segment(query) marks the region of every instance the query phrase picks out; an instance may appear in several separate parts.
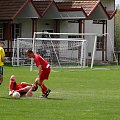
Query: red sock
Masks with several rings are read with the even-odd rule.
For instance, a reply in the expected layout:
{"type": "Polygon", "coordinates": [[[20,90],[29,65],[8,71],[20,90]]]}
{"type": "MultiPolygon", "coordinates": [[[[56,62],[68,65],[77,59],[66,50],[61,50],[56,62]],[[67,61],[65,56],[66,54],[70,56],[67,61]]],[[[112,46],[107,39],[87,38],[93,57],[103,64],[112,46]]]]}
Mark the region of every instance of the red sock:
{"type": "Polygon", "coordinates": [[[45,94],[47,90],[47,87],[42,83],[41,87],[40,85],[42,92],[42,94],[45,94]]]}

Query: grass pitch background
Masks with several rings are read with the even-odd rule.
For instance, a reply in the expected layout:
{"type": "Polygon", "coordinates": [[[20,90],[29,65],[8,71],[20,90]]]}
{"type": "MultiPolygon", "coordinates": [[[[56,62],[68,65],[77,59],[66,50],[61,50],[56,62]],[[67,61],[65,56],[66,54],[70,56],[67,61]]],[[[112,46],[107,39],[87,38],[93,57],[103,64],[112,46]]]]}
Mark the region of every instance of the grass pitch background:
{"type": "Polygon", "coordinates": [[[29,72],[29,68],[27,67],[9,67],[5,66],[4,69],[4,82],[0,87],[0,120],[120,120],[120,70],[88,70],[90,69],[82,70],[84,69],[76,70],[72,70],[72,69],[69,71],[65,69],[60,70],[58,69],[52,69],[50,76],[48,81],[45,81],[45,83],[52,91],[48,99],[40,99],[37,97],[41,95],[41,92],[40,87],[37,92],[34,93],[34,97],[22,99],[14,99],[8,96],[9,86],[9,78],[13,73],[16,77],[18,83],[19,82],[25,81],[30,83],[34,83],[33,82],[37,74],[37,69],[32,72],[29,72]]]}

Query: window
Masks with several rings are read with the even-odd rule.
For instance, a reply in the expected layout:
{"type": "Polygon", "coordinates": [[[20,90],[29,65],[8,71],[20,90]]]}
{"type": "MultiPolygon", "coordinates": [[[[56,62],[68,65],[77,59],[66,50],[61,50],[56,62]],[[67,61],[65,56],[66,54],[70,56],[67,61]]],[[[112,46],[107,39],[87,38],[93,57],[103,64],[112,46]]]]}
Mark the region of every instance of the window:
{"type": "Polygon", "coordinates": [[[106,24],[106,20],[93,20],[93,24],[106,24]]]}
{"type": "Polygon", "coordinates": [[[97,38],[97,42],[96,49],[98,50],[102,50],[103,43],[102,42],[103,36],[98,36],[97,38]]]}
{"type": "Polygon", "coordinates": [[[4,24],[0,23],[0,39],[3,39],[3,25],[4,24]]]}
{"type": "Polygon", "coordinates": [[[13,24],[12,29],[13,33],[12,31],[12,38],[17,38],[21,37],[21,24],[13,24]]]}

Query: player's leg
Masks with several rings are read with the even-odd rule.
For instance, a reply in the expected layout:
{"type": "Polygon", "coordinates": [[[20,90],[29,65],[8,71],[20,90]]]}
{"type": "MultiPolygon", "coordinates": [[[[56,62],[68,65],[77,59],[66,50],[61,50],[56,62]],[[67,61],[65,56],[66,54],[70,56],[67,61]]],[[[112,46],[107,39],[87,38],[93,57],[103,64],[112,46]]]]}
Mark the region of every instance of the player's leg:
{"type": "Polygon", "coordinates": [[[48,88],[44,85],[43,80],[40,80],[40,78],[38,76],[35,81],[36,81],[39,86],[41,87],[42,95],[46,95],[45,94],[48,88]]]}
{"type": "Polygon", "coordinates": [[[0,86],[2,84],[3,80],[3,68],[4,67],[0,66],[0,86]]]}
{"type": "Polygon", "coordinates": [[[42,95],[43,97],[47,97],[49,94],[51,90],[47,88],[47,86],[42,82],[46,79],[48,79],[50,73],[50,69],[49,69],[45,71],[43,71],[41,72],[40,77],[41,78],[37,77],[36,80],[37,81],[39,86],[41,87],[42,95]]]}
{"type": "Polygon", "coordinates": [[[47,88],[47,87],[43,82],[43,80],[39,80],[38,77],[36,80],[38,81],[38,85],[41,87],[42,95],[41,97],[45,97],[46,98],[49,94],[51,91],[51,90],[47,88]]]}

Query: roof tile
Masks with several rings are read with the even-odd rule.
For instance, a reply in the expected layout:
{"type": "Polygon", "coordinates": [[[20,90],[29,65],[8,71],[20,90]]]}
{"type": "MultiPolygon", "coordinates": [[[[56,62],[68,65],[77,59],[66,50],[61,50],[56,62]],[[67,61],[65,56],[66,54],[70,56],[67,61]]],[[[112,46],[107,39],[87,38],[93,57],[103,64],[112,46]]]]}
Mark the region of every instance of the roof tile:
{"type": "Polygon", "coordinates": [[[89,1],[91,0],[88,1],[88,0],[84,1],[79,1],[65,2],[58,2],[56,3],[58,7],[58,8],[61,12],[63,9],[67,9],[65,10],[69,9],[73,8],[71,9],[78,8],[83,8],[87,15],[89,15],[89,14],[93,9],[99,1],[93,0],[89,1]]]}
{"type": "Polygon", "coordinates": [[[0,20],[13,20],[16,16],[21,10],[27,2],[27,1],[31,1],[32,5],[34,6],[36,10],[39,14],[41,16],[43,16],[48,9],[51,5],[53,2],[55,6],[56,5],[59,11],[83,11],[87,17],[88,16],[89,16],[99,3],[100,3],[100,4],[103,8],[103,9],[108,16],[108,19],[113,17],[115,13],[114,11],[109,11],[107,12],[102,5],[100,1],[101,0],[84,0],[68,2],[57,2],[55,3],[54,1],[46,0],[43,1],[39,0],[0,0],[0,20]]]}
{"type": "Polygon", "coordinates": [[[35,1],[33,0],[33,3],[36,9],[40,15],[41,17],[43,15],[50,5],[51,3],[51,1],[35,1]]]}
{"type": "Polygon", "coordinates": [[[0,19],[5,19],[3,20],[8,19],[12,19],[15,14],[19,11],[20,7],[24,4],[26,0],[0,0],[0,19]]]}

